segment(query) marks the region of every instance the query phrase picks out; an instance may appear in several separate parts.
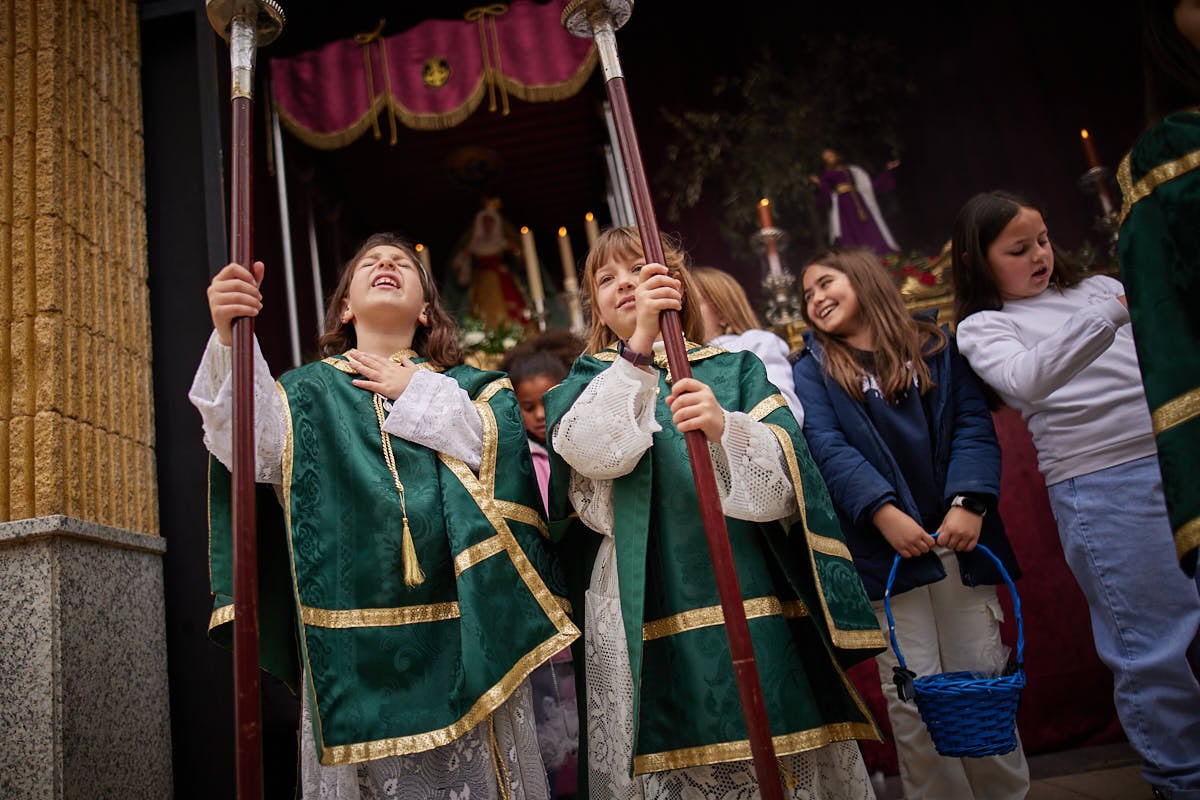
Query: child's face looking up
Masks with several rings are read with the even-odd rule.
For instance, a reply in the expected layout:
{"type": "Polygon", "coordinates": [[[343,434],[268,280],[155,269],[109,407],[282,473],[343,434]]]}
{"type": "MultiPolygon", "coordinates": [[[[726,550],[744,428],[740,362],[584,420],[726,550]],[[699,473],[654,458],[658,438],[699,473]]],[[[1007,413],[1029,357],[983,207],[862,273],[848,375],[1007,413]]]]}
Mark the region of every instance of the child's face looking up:
{"type": "Polygon", "coordinates": [[[514,387],[524,425],[528,434],[537,441],[544,444],[546,439],[545,420],[545,412],[542,398],[545,392],[558,383],[547,375],[538,375],[521,381],[514,387]]]}

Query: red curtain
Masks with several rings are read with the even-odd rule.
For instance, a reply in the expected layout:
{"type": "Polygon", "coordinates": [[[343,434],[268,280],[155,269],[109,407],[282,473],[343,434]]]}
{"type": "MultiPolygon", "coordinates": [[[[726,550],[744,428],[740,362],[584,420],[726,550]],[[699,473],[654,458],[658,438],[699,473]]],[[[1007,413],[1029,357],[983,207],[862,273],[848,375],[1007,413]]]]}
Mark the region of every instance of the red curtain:
{"type": "Polygon", "coordinates": [[[444,129],[461,123],[487,99],[491,110],[505,113],[509,95],[531,102],[561,100],[580,92],[598,63],[592,40],[567,33],[559,18],[568,0],[540,4],[525,0],[509,4],[497,3],[473,9],[463,21],[427,20],[399,34],[384,36],[381,28],[292,57],[271,60],[270,70],[274,100],[282,124],[308,145],[324,149],[344,147],[371,129],[379,139],[385,128],[399,124],[418,129],[444,129]]]}

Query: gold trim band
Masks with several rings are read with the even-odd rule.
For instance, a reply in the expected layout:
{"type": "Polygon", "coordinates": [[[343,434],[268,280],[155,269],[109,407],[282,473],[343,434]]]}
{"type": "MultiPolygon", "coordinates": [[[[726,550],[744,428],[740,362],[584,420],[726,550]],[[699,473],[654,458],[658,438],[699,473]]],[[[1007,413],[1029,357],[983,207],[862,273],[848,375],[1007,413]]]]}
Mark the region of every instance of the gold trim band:
{"type": "MultiPolygon", "coordinates": [[[[643,641],[650,641],[706,627],[722,626],[725,621],[722,606],[716,605],[681,612],[643,624],[643,641]]],[[[743,605],[747,620],[755,618],[780,615],[791,618],[807,616],[808,611],[800,599],[783,603],[774,595],[744,600],[743,605]]]]}
{"type": "Polygon", "coordinates": [[[233,621],[235,616],[235,605],[232,603],[213,610],[211,614],[208,629],[210,631],[219,626],[233,621]]]}
{"type": "MultiPolygon", "coordinates": [[[[709,764],[730,762],[752,759],[752,754],[748,740],[742,740],[635,756],[634,761],[634,774],[642,774],[709,764]]],[[[784,735],[771,737],[777,757],[792,755],[824,746],[833,742],[857,739],[876,740],[880,738],[876,729],[868,723],[842,722],[784,735]]]]}
{"type": "Polygon", "coordinates": [[[505,551],[504,543],[500,537],[496,535],[465,549],[454,558],[454,567],[456,579],[461,577],[462,573],[472,567],[497,554],[505,551]]]}
{"type": "Polygon", "coordinates": [[[1174,533],[1175,544],[1178,558],[1182,559],[1186,553],[1200,546],[1200,517],[1195,517],[1177,528],[1174,533]]]}
{"type": "Polygon", "coordinates": [[[1118,226],[1123,225],[1135,204],[1147,198],[1160,186],[1191,171],[1200,167],[1200,150],[1193,150],[1177,159],[1161,164],[1148,172],[1134,185],[1132,181],[1130,155],[1126,154],[1118,167],[1118,181],[1123,194],[1123,199],[1118,226]]]}
{"type": "Polygon", "coordinates": [[[1195,388],[1166,402],[1152,412],[1152,423],[1154,434],[1158,436],[1175,427],[1190,421],[1200,415],[1200,388],[1195,388]]]}
{"type": "Polygon", "coordinates": [[[300,606],[300,618],[305,625],[334,629],[344,629],[366,627],[390,627],[437,622],[461,617],[457,600],[443,603],[407,607],[350,609],[340,610],[324,609],[307,606],[300,606]]]}
{"type": "Polygon", "coordinates": [[[786,407],[786,402],[781,394],[776,394],[762,400],[747,413],[750,417],[756,421],[761,421],[772,412],[781,407],[786,407]]]}

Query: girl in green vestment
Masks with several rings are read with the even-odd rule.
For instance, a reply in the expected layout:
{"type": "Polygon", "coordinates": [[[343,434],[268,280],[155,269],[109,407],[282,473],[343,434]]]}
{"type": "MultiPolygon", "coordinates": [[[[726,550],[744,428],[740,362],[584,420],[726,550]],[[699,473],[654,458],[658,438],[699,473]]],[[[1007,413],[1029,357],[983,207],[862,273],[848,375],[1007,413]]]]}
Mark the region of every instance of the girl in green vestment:
{"type": "Polygon", "coordinates": [[[573,606],[584,625],[579,696],[586,698],[580,778],[591,798],[758,797],[758,788],[684,437],[688,430],[704,433],[717,477],[775,748],[789,797],[866,800],[873,792],[855,739],[879,737],[873,721],[842,669],[881,651],[884,641],[795,418],[755,354],[687,343],[692,378],[672,380],[661,351],[659,313],[678,310],[688,339],[702,338],[702,323],[680,248],[664,237],[667,265],[646,264],[637,229],[617,228],[602,232],[586,259],[582,283],[593,314],[588,354],[577,359],[568,378],[545,395],[551,458],[550,521],[561,542],[573,606]]]}
{"type": "MultiPolygon", "coordinates": [[[[528,675],[579,635],[547,583],[558,583],[546,544],[544,516],[515,397],[506,376],[463,365],[453,322],[441,305],[436,288],[407,240],[388,234],[370,236],[346,266],[327,307],[321,360],[288,371],[276,383],[255,345],[256,473],[260,482],[276,485],[284,511],[283,532],[260,531],[261,645],[263,667],[285,673],[287,658],[297,656],[302,680],[301,794],[306,797],[371,798],[548,798],[548,788],[535,734],[528,675]]],[[[210,631],[220,641],[232,620],[228,494],[231,407],[230,344],[232,319],[260,312],[263,265],[228,265],[215,276],[207,292],[215,329],[189,395],[204,417],[205,441],[212,455],[210,566],[215,604],[210,631]]]]}

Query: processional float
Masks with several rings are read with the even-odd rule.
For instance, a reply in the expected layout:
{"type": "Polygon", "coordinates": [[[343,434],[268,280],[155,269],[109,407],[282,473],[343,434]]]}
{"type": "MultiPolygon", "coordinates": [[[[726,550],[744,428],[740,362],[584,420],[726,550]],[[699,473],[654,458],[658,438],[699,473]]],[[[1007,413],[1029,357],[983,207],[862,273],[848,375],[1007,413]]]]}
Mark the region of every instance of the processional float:
{"type": "MultiPolygon", "coordinates": [[[[234,400],[232,440],[232,510],[234,594],[233,642],[236,740],[236,783],[238,800],[263,797],[256,561],[254,401],[253,392],[253,317],[240,317],[232,324],[232,387],[234,400]]],[[[282,8],[272,0],[206,0],[208,22],[230,45],[231,66],[230,260],[251,268],[253,235],[252,104],[256,49],[276,39],[286,19],[282,8]]]]}
{"type": "MultiPolygon", "coordinates": [[[[709,452],[702,431],[692,430],[685,437],[722,608],[741,703],[761,795],[764,800],[782,800],[782,787],[739,583],[709,452]]],[[[563,26],[575,36],[593,38],[601,63],[619,145],[633,201],[634,212],[647,262],[665,263],[665,256],[633,122],[614,32],[629,20],[634,0],[574,0],[565,7],[562,16],[563,26]]],[[[675,379],[691,377],[679,312],[669,309],[660,314],[660,325],[669,368],[675,379]]]]}

